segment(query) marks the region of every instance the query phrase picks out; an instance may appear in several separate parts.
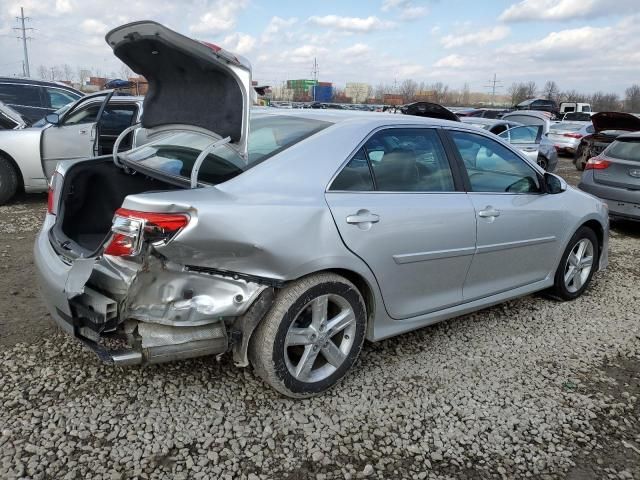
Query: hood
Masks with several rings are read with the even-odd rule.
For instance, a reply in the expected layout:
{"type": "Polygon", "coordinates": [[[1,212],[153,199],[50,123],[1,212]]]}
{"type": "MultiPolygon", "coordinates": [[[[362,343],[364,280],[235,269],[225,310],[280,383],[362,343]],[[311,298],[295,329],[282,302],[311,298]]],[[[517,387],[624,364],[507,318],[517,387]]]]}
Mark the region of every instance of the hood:
{"type": "Polygon", "coordinates": [[[10,107],[6,105],[2,102],[0,102],[0,130],[9,129],[17,129],[26,127],[28,123],[24,117],[10,107]]]}
{"type": "Polygon", "coordinates": [[[640,131],[640,118],[627,113],[617,112],[600,112],[591,116],[591,120],[596,133],[597,133],[607,130],[630,131],[640,131]]]}
{"type": "Polygon", "coordinates": [[[427,102],[413,102],[415,103],[408,104],[401,107],[402,114],[411,115],[455,121],[460,121],[457,115],[446,108],[438,104],[427,102]]]}
{"type": "Polygon", "coordinates": [[[245,158],[247,153],[247,141],[249,125],[249,111],[252,93],[251,66],[247,60],[226,51],[215,45],[190,39],[153,21],[140,21],[117,27],[106,34],[106,40],[116,56],[135,72],[145,77],[148,83],[148,92],[145,97],[141,124],[146,129],[176,124],[193,126],[206,129],[223,138],[230,137],[232,146],[245,158]]]}

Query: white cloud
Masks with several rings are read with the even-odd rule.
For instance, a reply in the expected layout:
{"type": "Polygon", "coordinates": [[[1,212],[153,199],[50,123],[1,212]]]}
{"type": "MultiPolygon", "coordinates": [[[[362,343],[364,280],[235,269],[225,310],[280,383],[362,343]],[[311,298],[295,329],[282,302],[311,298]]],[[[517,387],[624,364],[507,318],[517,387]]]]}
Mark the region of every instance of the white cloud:
{"type": "Polygon", "coordinates": [[[510,28],[503,26],[494,26],[496,27],[478,30],[472,33],[462,34],[450,34],[445,36],[440,39],[440,43],[446,48],[453,48],[468,45],[484,45],[504,39],[510,34],[510,28]]]}
{"type": "Polygon", "coordinates": [[[607,0],[523,0],[518,3],[511,5],[500,15],[499,19],[508,22],[515,22],[537,20],[566,20],[620,14],[637,11],[639,5],[637,0],[618,0],[614,2],[607,0]]]}
{"type": "Polygon", "coordinates": [[[371,48],[367,45],[362,43],[358,43],[353,45],[342,50],[341,54],[346,57],[356,57],[361,56],[367,54],[371,52],[371,48]]]}
{"type": "Polygon", "coordinates": [[[89,18],[82,21],[80,25],[80,29],[85,33],[91,35],[97,34],[104,35],[109,29],[107,25],[100,21],[92,18],[89,18]]]}
{"type": "Polygon", "coordinates": [[[208,12],[201,16],[198,22],[190,25],[189,30],[195,33],[205,33],[209,35],[216,35],[231,30],[235,27],[237,16],[248,4],[248,0],[216,0],[210,7],[208,12]]]}
{"type": "Polygon", "coordinates": [[[426,6],[417,4],[412,0],[383,0],[381,11],[388,12],[397,11],[399,20],[406,21],[414,20],[424,16],[428,13],[428,9],[426,6]]]}
{"type": "Polygon", "coordinates": [[[262,37],[262,42],[268,42],[274,39],[278,35],[283,33],[286,38],[290,35],[289,29],[298,22],[298,19],[294,17],[285,19],[277,16],[273,16],[264,31],[262,37]]]}
{"type": "Polygon", "coordinates": [[[225,49],[237,54],[241,55],[245,55],[251,52],[255,48],[256,40],[252,35],[236,32],[225,37],[221,43],[221,44],[225,49]]]}
{"type": "Polygon", "coordinates": [[[457,54],[451,54],[440,59],[434,63],[434,67],[439,68],[451,68],[456,69],[464,67],[469,66],[469,62],[468,59],[457,54]]]}
{"type": "Polygon", "coordinates": [[[324,16],[313,16],[308,19],[309,22],[318,26],[340,30],[354,32],[368,32],[390,28],[394,26],[394,22],[380,20],[378,17],[370,16],[366,18],[354,17],[345,17],[334,15],[328,15],[324,16]]]}

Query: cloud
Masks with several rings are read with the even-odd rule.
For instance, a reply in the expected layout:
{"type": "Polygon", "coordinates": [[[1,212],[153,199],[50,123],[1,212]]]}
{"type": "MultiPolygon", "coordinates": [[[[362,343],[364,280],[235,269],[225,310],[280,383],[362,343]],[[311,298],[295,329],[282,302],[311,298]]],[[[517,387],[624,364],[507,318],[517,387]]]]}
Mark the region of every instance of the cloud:
{"type": "Polygon", "coordinates": [[[84,33],[93,35],[94,34],[104,35],[109,29],[107,25],[100,21],[92,18],[89,18],[82,21],[80,28],[84,33]]]}
{"type": "Polygon", "coordinates": [[[553,20],[558,21],[585,18],[592,18],[610,15],[616,15],[638,11],[638,0],[618,0],[614,3],[608,0],[523,0],[518,3],[511,5],[499,16],[500,20],[507,22],[519,22],[537,20],[553,20]]]}
{"type": "Polygon", "coordinates": [[[450,34],[445,36],[440,39],[440,43],[447,49],[469,45],[484,45],[504,39],[510,34],[510,28],[503,26],[494,26],[496,27],[478,30],[472,33],[462,34],[450,34]]]}
{"type": "Polygon", "coordinates": [[[286,19],[277,16],[273,16],[267,26],[266,26],[262,36],[262,42],[268,42],[274,39],[276,36],[284,31],[285,35],[289,34],[288,29],[298,22],[297,18],[293,17],[286,19]]]}
{"type": "Polygon", "coordinates": [[[406,21],[414,20],[425,16],[428,12],[428,8],[425,6],[417,4],[412,0],[383,0],[381,11],[388,12],[397,11],[399,20],[406,21]]]}
{"type": "Polygon", "coordinates": [[[251,52],[254,48],[256,43],[256,39],[250,35],[237,32],[232,34],[225,37],[221,43],[221,44],[225,49],[240,55],[245,55],[251,52]]]}
{"type": "Polygon", "coordinates": [[[342,50],[341,54],[346,57],[354,57],[361,56],[367,54],[371,52],[371,48],[367,45],[362,43],[358,43],[353,45],[342,50]]]}
{"type": "Polygon", "coordinates": [[[236,24],[237,16],[248,4],[248,0],[216,0],[210,7],[208,12],[201,16],[198,22],[189,26],[190,31],[196,33],[205,33],[209,35],[215,35],[232,30],[236,24]]]}
{"type": "Polygon", "coordinates": [[[364,33],[390,28],[395,25],[393,22],[380,20],[378,17],[370,16],[366,18],[354,17],[345,17],[334,15],[327,15],[325,16],[313,16],[308,19],[309,22],[318,26],[339,30],[364,33]]]}

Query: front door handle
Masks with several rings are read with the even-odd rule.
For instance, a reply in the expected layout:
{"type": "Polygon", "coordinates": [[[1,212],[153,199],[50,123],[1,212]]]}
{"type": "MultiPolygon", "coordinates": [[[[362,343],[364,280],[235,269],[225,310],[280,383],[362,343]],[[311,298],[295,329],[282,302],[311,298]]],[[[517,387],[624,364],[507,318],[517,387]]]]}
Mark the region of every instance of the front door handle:
{"type": "Polygon", "coordinates": [[[346,217],[346,222],[349,224],[378,223],[380,218],[379,216],[368,211],[361,210],[354,214],[350,215],[346,217]]]}
{"type": "Polygon", "coordinates": [[[491,206],[486,206],[485,209],[478,212],[478,216],[484,218],[492,218],[500,216],[500,211],[496,209],[491,206]]]}
{"type": "Polygon", "coordinates": [[[87,130],[85,129],[81,129],[80,131],[79,129],[79,134],[81,135],[85,135],[87,134],[87,130]]]}

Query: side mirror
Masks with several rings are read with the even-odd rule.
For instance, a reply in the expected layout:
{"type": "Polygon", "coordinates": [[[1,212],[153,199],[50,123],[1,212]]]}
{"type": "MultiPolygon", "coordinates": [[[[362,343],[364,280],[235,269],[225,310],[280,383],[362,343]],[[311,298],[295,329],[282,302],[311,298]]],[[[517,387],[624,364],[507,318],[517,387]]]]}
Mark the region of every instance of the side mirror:
{"type": "Polygon", "coordinates": [[[547,193],[552,194],[557,194],[566,191],[568,187],[566,181],[560,177],[547,171],[544,175],[547,193]]]}
{"type": "Polygon", "coordinates": [[[45,118],[46,122],[51,124],[54,125],[58,125],[60,120],[59,114],[55,113],[50,113],[45,116],[45,118]]]}

